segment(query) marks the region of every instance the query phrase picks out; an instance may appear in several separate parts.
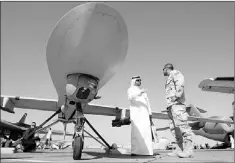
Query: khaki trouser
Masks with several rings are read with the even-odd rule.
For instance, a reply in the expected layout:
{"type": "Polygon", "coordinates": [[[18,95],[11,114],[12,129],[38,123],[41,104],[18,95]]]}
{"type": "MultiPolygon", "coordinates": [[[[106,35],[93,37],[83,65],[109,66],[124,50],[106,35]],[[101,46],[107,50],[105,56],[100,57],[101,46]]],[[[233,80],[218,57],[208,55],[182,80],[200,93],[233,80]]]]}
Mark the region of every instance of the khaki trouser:
{"type": "Polygon", "coordinates": [[[168,110],[168,116],[169,116],[171,120],[169,124],[170,129],[173,136],[175,137],[178,144],[182,144],[186,141],[192,141],[193,132],[192,132],[191,128],[188,124],[187,120],[188,118],[188,114],[187,114],[185,105],[181,104],[175,104],[167,108],[168,110]]]}

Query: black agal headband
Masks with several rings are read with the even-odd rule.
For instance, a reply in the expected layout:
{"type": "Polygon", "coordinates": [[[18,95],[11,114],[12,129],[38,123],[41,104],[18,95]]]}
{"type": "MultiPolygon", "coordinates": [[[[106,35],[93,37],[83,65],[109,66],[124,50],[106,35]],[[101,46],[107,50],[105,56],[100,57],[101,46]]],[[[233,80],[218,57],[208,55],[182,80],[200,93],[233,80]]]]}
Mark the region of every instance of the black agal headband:
{"type": "Polygon", "coordinates": [[[132,79],[140,79],[140,76],[133,76],[132,79]]]}

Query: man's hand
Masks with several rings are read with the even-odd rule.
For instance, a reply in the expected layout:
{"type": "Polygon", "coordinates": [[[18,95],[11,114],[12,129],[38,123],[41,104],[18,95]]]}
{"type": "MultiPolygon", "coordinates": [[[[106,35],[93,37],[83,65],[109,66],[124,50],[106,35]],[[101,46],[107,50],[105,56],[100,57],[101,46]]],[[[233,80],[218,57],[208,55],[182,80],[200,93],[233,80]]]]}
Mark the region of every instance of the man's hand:
{"type": "Polygon", "coordinates": [[[172,120],[173,120],[172,112],[171,107],[168,107],[167,110],[168,117],[172,120]]]}
{"type": "Polygon", "coordinates": [[[102,97],[100,96],[96,96],[94,97],[95,101],[96,99],[100,99],[102,97]]]}
{"type": "Polygon", "coordinates": [[[176,95],[175,93],[176,98],[180,98],[183,94],[184,90],[183,92],[184,87],[180,85],[181,86],[176,86],[176,95]]]}
{"type": "Polygon", "coordinates": [[[141,93],[147,93],[147,89],[141,89],[141,93]]]}
{"type": "Polygon", "coordinates": [[[172,96],[174,97],[171,97],[171,101],[174,102],[178,99],[176,96],[172,96]]]}

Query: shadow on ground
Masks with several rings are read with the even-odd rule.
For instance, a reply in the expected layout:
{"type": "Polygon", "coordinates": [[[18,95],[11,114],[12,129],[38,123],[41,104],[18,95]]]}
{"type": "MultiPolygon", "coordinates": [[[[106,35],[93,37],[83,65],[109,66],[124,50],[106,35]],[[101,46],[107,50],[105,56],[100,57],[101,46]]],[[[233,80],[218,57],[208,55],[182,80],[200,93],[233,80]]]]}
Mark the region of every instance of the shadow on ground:
{"type": "Polygon", "coordinates": [[[153,155],[155,156],[132,156],[129,154],[112,154],[104,153],[89,151],[86,151],[82,152],[92,156],[100,158],[105,158],[103,157],[107,158],[111,158],[126,159],[145,159],[154,158],[157,156],[155,155],[159,155],[159,154],[153,155]]]}
{"type": "Polygon", "coordinates": [[[13,157],[5,156],[1,156],[1,160],[8,159],[23,159],[34,158],[32,157],[13,157]]]}

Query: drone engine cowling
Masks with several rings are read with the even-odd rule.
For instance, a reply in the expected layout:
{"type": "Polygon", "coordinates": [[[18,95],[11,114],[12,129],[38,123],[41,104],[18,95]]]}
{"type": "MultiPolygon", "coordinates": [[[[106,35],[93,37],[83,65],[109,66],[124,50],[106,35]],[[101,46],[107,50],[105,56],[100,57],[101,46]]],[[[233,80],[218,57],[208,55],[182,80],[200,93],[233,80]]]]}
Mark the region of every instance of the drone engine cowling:
{"type": "MultiPolygon", "coordinates": [[[[234,125],[230,124],[222,123],[216,123],[206,122],[204,128],[203,126],[203,130],[207,133],[214,134],[223,134],[232,132],[234,129],[234,125]]],[[[225,117],[217,117],[217,119],[222,120],[229,121],[233,121],[229,118],[225,117]]],[[[210,117],[214,119],[216,118],[210,117]]]]}

